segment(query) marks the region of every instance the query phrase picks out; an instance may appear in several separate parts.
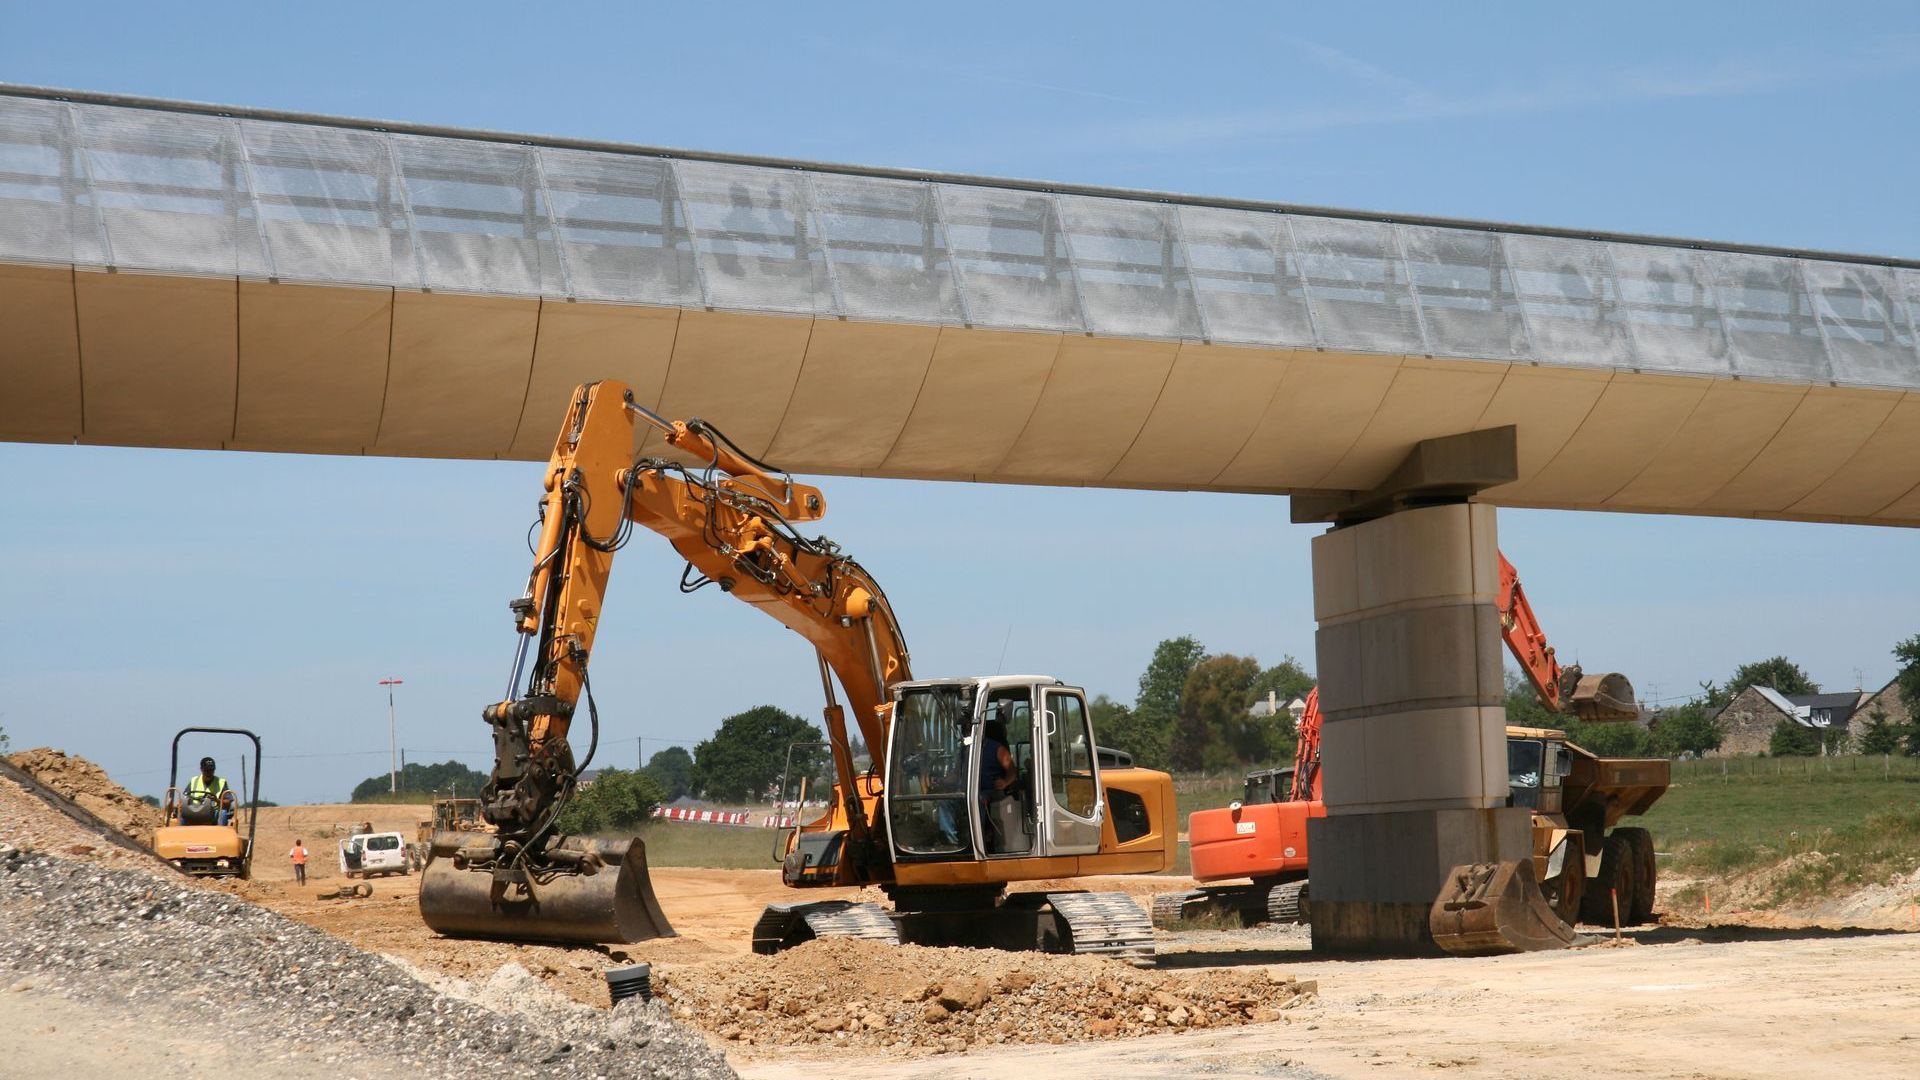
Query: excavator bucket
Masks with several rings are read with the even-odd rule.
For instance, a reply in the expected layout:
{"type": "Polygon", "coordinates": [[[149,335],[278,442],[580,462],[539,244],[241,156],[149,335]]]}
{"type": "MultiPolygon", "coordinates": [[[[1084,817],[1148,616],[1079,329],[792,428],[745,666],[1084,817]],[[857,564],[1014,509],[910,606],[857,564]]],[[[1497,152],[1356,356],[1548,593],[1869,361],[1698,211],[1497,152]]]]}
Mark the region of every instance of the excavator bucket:
{"type": "Polygon", "coordinates": [[[614,841],[568,838],[552,846],[562,858],[551,871],[526,874],[520,881],[504,880],[491,869],[464,867],[460,852],[489,850],[494,838],[480,833],[435,833],[432,858],[422,876],[420,910],[427,925],[441,935],[516,941],[622,944],[675,935],[652,889],[643,840],[614,841]]]}
{"type": "Polygon", "coordinates": [[[1447,888],[1430,910],[1430,929],[1435,942],[1448,953],[1467,957],[1566,948],[1574,943],[1578,934],[1553,911],[1537,884],[1531,858],[1517,860],[1460,865],[1449,871],[1447,888]]]}
{"type": "Polygon", "coordinates": [[[1616,672],[1580,677],[1569,700],[1570,709],[1580,720],[1588,722],[1617,722],[1636,720],[1639,714],[1634,689],[1626,676],[1616,672]]]}

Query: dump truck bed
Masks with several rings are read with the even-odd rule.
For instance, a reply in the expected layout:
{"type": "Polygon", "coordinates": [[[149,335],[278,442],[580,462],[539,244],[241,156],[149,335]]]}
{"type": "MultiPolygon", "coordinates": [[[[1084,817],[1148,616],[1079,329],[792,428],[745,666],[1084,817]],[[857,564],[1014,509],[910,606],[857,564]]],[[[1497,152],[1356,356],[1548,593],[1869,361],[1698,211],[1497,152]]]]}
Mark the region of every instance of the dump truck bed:
{"type": "Polygon", "coordinates": [[[1623,817],[1645,814],[1671,785],[1671,763],[1665,759],[1600,758],[1570,743],[1566,745],[1571,758],[1571,771],[1565,781],[1565,811],[1571,815],[1576,808],[1598,803],[1604,807],[1603,826],[1611,830],[1623,817]]]}

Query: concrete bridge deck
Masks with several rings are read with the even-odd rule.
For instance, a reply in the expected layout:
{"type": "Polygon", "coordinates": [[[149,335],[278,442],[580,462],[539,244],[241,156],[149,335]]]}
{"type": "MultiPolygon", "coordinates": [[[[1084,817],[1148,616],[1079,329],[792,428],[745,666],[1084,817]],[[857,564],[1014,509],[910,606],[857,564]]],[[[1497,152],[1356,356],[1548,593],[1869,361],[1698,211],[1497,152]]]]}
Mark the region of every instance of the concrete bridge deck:
{"type": "Polygon", "coordinates": [[[1519,425],[1521,479],[1482,496],[1491,503],[1920,525],[1920,264],[1892,260],[844,167],[311,117],[13,87],[0,96],[0,439],[413,456],[544,458],[567,391],[584,378],[617,377],[639,386],[664,413],[712,418],[757,454],[805,472],[1278,493],[1369,488],[1420,438],[1506,424],[1519,425]]]}

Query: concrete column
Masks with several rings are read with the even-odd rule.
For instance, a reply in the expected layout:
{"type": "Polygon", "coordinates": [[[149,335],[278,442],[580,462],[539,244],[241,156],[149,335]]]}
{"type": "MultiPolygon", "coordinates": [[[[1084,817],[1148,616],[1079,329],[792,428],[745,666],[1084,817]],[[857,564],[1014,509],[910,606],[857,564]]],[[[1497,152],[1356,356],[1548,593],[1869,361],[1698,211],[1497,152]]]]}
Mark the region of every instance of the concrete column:
{"type": "Polygon", "coordinates": [[[1426,918],[1451,866],[1530,855],[1529,812],[1507,808],[1501,636],[1496,605],[1498,550],[1493,506],[1458,503],[1406,510],[1328,532],[1312,541],[1325,817],[1309,822],[1311,920],[1315,948],[1403,953],[1434,952],[1426,918]]]}

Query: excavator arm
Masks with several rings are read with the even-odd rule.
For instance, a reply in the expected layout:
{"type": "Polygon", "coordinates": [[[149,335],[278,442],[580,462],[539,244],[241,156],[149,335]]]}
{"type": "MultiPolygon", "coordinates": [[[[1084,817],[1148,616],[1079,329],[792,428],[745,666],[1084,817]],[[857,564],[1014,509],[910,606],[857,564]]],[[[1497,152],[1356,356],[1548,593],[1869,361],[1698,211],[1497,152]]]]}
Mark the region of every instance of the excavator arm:
{"type": "MultiPolygon", "coordinates": [[[[483,710],[495,741],[495,765],[482,795],[482,813],[499,831],[484,844],[445,845],[467,869],[466,879],[423,882],[422,911],[438,930],[434,909],[477,912],[480,870],[490,874],[485,914],[442,932],[615,941],[603,922],[576,932],[549,917],[530,918],[500,900],[571,890],[617,856],[557,835],[556,822],[597,745],[599,734],[588,669],[614,556],[638,525],[665,537],[688,563],[680,584],[687,593],[712,585],[776,618],[815,645],[827,700],[825,719],[851,852],[868,851],[871,827],[854,767],[846,711],[832,693],[837,680],[865,744],[878,753],[886,744],[891,685],[911,677],[908,651],[884,594],[866,571],[825,538],[805,538],[794,526],[821,518],[826,506],[819,490],[760,463],[702,420],[667,421],[636,402],[626,385],[606,380],[577,389],[545,474],[532,570],[524,593],[510,604],[519,638],[506,698],[483,710]],[[576,761],[570,736],[578,705],[585,699],[591,733],[586,757],[576,761]],[[657,433],[674,456],[633,458],[640,423],[657,433]]],[[[583,898],[582,911],[620,904],[617,896],[583,898]]],[[[863,858],[844,860],[844,874],[858,873],[863,858]]],[[[624,845],[618,856],[628,866],[636,861],[624,845]]]]}
{"type": "Polygon", "coordinates": [[[1516,570],[1503,553],[1499,553],[1499,589],[1496,600],[1503,636],[1510,652],[1546,708],[1553,713],[1571,713],[1583,721],[1602,722],[1632,720],[1638,716],[1633,687],[1624,675],[1613,673],[1585,677],[1578,665],[1561,666],[1523,588],[1516,570]]]}

